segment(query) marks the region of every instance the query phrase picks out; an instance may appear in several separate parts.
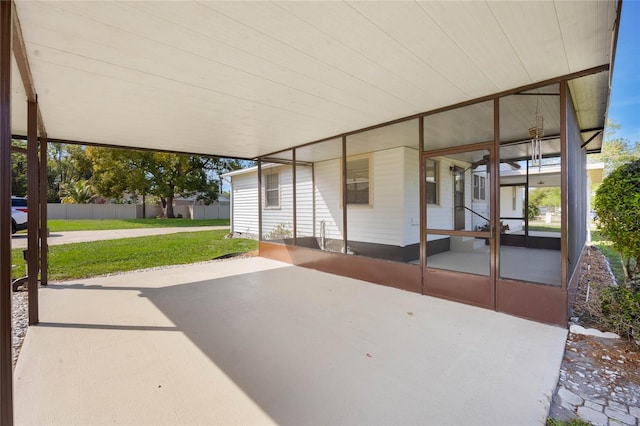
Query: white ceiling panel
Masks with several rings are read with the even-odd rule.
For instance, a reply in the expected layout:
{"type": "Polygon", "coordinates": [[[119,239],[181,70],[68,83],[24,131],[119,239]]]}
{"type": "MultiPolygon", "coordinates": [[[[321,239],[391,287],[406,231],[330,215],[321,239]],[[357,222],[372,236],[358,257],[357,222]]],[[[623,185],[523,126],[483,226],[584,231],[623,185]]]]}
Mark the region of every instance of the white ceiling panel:
{"type": "MultiPolygon", "coordinates": [[[[532,2],[282,2],[149,1],[59,2],[16,0],[16,7],[48,137],[55,139],[250,158],[298,145],[608,63],[616,1],[532,2]]],[[[608,94],[585,83],[571,88],[583,109],[589,112],[591,103],[597,104],[599,114],[608,94]]],[[[26,128],[21,80],[14,69],[13,133],[23,134],[26,128]]]]}
{"type": "Polygon", "coordinates": [[[19,71],[15,60],[12,55],[11,62],[12,83],[11,88],[12,88],[11,109],[12,131],[13,134],[27,135],[27,96],[21,81],[19,71]]]}
{"type": "MultiPolygon", "coordinates": [[[[523,2],[490,2],[489,6],[492,12],[506,36],[532,81],[539,81],[570,73],[570,69],[554,2],[548,1],[525,1],[523,2]]],[[[575,32],[573,19],[571,22],[562,23],[571,27],[567,31],[575,32]]]]}

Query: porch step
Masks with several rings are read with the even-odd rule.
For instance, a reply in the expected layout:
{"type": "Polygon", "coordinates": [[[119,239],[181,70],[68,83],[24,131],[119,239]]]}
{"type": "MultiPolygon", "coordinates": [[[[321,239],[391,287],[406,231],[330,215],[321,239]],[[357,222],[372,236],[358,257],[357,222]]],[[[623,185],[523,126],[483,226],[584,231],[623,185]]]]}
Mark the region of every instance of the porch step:
{"type": "Polygon", "coordinates": [[[450,242],[450,247],[451,251],[464,252],[469,252],[488,251],[489,247],[485,245],[485,241],[486,240],[472,237],[451,237],[450,242]]]}

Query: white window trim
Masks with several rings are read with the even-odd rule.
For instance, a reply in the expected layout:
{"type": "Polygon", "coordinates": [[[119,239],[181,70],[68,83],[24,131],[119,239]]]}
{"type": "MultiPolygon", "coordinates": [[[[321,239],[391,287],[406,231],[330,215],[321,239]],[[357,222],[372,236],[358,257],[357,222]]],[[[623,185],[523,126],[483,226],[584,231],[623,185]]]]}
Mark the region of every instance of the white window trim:
{"type": "MultiPolygon", "coordinates": [[[[373,153],[367,153],[347,157],[346,162],[347,163],[350,161],[366,158],[368,159],[368,173],[369,195],[368,203],[346,203],[351,208],[369,208],[373,207],[373,153]]],[[[340,187],[341,189],[340,206],[342,209],[344,199],[342,191],[344,191],[347,183],[343,182],[340,187]]],[[[341,173],[341,177],[346,174],[341,173]]],[[[341,171],[342,169],[342,160],[341,162],[341,171]]]]}
{"type": "MultiPolygon", "coordinates": [[[[440,172],[440,161],[433,158],[427,158],[426,161],[433,161],[435,169],[434,172],[435,182],[435,203],[426,202],[427,205],[438,206],[440,205],[440,183],[441,179],[440,172]]],[[[426,198],[426,164],[425,162],[425,200],[426,198]]]]}
{"type": "Polygon", "coordinates": [[[473,199],[475,200],[482,201],[486,201],[486,177],[477,174],[473,174],[474,177],[472,185],[473,185],[473,199]],[[476,187],[475,182],[476,178],[478,178],[478,184],[476,187]],[[484,197],[481,197],[482,193],[482,190],[484,190],[484,197]],[[476,191],[478,196],[477,198],[476,196],[476,191]]]}
{"type": "Polygon", "coordinates": [[[263,174],[264,185],[264,210],[277,210],[281,209],[281,175],[279,171],[269,171],[263,174]],[[276,189],[268,189],[267,184],[268,186],[268,175],[278,175],[278,189],[277,187],[278,194],[278,200],[277,205],[268,205],[268,199],[267,195],[269,191],[273,191],[276,189]]]}

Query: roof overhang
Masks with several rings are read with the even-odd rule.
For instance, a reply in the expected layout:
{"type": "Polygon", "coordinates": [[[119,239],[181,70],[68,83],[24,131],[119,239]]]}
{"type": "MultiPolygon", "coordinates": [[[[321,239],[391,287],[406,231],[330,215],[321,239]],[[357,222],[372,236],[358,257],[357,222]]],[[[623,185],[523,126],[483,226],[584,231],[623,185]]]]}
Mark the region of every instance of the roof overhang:
{"type": "MultiPolygon", "coordinates": [[[[610,64],[615,50],[617,1],[457,2],[182,2],[135,1],[83,2],[15,0],[16,9],[48,139],[246,158],[253,158],[290,147],[547,80],[610,64]]],[[[605,124],[610,76],[610,70],[569,86],[585,141],[605,124]]],[[[26,135],[26,95],[21,79],[13,77],[12,133],[26,135]]],[[[601,137],[591,140],[587,150],[598,150],[601,137]]]]}

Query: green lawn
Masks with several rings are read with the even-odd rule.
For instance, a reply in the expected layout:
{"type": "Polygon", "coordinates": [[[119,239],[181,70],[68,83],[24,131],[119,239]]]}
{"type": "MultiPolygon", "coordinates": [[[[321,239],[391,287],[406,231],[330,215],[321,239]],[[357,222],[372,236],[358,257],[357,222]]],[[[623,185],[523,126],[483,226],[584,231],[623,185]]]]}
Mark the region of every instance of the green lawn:
{"type": "Polygon", "coordinates": [[[594,230],[591,232],[591,236],[592,244],[595,246],[605,255],[609,262],[612,270],[618,282],[624,282],[624,271],[623,271],[619,255],[613,248],[612,242],[607,240],[601,235],[600,231],[594,230]]]}
{"type": "Polygon", "coordinates": [[[560,232],[561,228],[559,226],[547,225],[549,226],[539,225],[530,225],[529,227],[529,231],[550,232],[560,232]]]}
{"type": "Polygon", "coordinates": [[[229,219],[223,219],[195,220],[187,219],[97,219],[93,220],[48,220],[48,227],[51,232],[78,231],[87,230],[104,230],[123,229],[146,228],[186,227],[205,226],[229,226],[229,219]]]}
{"type": "MultiPolygon", "coordinates": [[[[214,231],[190,232],[165,235],[100,241],[94,242],[49,246],[49,280],[63,280],[89,277],[106,274],[169,265],[185,264],[209,260],[226,254],[252,251],[257,249],[257,241],[245,239],[225,239],[224,237],[228,232],[224,230],[214,231]]],[[[21,249],[14,249],[12,253],[12,263],[19,266],[13,272],[14,276],[22,276],[24,272],[24,263],[21,249]]]]}

